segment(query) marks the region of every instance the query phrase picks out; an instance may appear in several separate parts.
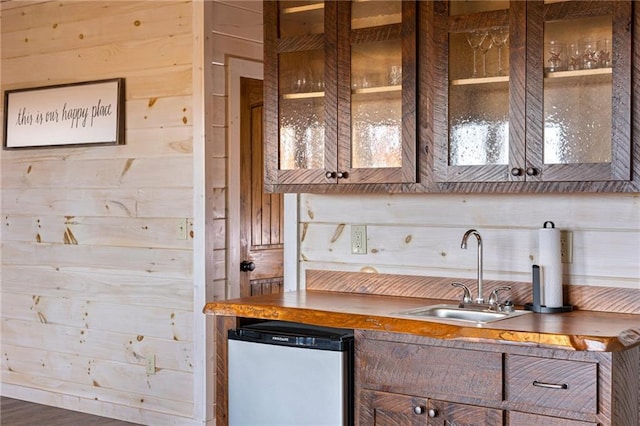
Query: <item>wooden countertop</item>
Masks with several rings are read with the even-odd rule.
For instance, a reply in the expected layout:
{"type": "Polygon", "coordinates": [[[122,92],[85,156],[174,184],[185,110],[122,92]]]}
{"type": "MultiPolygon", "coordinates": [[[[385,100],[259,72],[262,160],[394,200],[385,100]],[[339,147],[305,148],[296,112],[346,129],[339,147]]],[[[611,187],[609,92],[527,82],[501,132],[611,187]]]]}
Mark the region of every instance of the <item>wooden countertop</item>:
{"type": "Polygon", "coordinates": [[[450,300],[444,300],[332,292],[312,290],[299,291],[206,303],[203,313],[248,318],[290,321],[323,326],[415,334],[440,339],[475,341],[496,341],[548,347],[558,347],[570,350],[611,352],[623,350],[640,344],[640,315],[585,311],[576,311],[558,314],[545,314],[531,313],[486,324],[470,325],[459,321],[439,319],[416,319],[399,316],[391,313],[435,304],[454,303],[450,300]]]}

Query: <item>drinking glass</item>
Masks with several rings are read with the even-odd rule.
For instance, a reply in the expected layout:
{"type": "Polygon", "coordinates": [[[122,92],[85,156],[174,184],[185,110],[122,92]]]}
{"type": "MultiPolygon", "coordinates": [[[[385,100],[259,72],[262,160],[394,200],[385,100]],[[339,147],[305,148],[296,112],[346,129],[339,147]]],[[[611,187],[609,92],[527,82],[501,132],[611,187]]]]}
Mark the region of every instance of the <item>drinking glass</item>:
{"type": "Polygon", "coordinates": [[[602,68],[606,68],[611,67],[611,40],[606,38],[597,41],[598,66],[602,68]]]}
{"type": "Polygon", "coordinates": [[[561,71],[564,67],[564,63],[566,52],[565,43],[560,41],[554,40],[550,40],[546,45],[546,50],[549,57],[547,61],[548,65],[547,71],[552,72],[561,71]]]}
{"type": "Polygon", "coordinates": [[[593,39],[589,38],[585,38],[580,41],[580,49],[582,53],[582,69],[592,69],[597,67],[598,63],[597,52],[597,48],[596,44],[593,39]]]}
{"type": "Polygon", "coordinates": [[[493,39],[487,35],[489,34],[485,32],[485,36],[481,42],[479,46],[479,50],[480,50],[482,54],[483,64],[483,77],[487,77],[486,58],[487,53],[491,48],[493,44],[493,39]]]}
{"type": "Polygon", "coordinates": [[[389,73],[389,77],[388,81],[389,85],[393,86],[400,85],[402,82],[402,68],[401,66],[393,65],[395,66],[391,66],[389,73]]]}
{"type": "Polygon", "coordinates": [[[498,75],[503,77],[504,73],[502,66],[501,52],[503,47],[505,46],[508,40],[509,36],[509,32],[507,27],[494,27],[489,30],[489,33],[494,43],[498,50],[498,75]]]}
{"type": "Polygon", "coordinates": [[[581,62],[582,57],[580,48],[578,43],[570,43],[568,49],[568,62],[567,66],[568,70],[573,71],[581,69],[581,62]]]}
{"type": "Polygon", "coordinates": [[[477,77],[477,70],[476,53],[481,44],[487,36],[487,32],[483,31],[471,31],[466,33],[467,40],[469,44],[473,51],[473,72],[472,77],[477,77]]]}

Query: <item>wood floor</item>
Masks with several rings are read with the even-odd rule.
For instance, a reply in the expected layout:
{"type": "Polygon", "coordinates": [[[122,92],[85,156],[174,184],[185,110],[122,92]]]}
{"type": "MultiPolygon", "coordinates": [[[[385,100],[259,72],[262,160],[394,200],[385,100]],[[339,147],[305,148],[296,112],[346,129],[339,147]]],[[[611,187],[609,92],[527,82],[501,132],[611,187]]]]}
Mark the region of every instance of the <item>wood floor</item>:
{"type": "Polygon", "coordinates": [[[135,424],[127,422],[72,411],[4,397],[0,397],[0,425],[5,426],[71,426],[130,426],[135,424]]]}

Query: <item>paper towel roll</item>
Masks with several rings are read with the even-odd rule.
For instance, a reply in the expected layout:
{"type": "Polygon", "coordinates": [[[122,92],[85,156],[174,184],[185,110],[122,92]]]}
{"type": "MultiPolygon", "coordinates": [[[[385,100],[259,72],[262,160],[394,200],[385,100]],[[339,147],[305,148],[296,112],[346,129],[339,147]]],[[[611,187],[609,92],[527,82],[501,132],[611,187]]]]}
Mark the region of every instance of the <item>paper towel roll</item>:
{"type": "Polygon", "coordinates": [[[553,222],[545,222],[543,226],[539,231],[539,264],[541,271],[541,303],[547,307],[554,308],[563,306],[562,270],[560,238],[560,231],[554,227],[553,222]]]}

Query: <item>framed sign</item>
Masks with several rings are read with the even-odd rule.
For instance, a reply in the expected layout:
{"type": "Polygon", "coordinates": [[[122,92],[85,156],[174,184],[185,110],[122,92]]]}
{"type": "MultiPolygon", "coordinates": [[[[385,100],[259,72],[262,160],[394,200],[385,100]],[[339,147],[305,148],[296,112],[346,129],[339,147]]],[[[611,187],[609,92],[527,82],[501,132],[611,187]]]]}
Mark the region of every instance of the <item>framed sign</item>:
{"type": "Polygon", "coordinates": [[[124,143],[125,118],[125,97],[124,78],[113,79],[25,89],[9,90],[5,92],[4,105],[4,149],[86,145],[93,144],[112,145],[124,143]]]}

